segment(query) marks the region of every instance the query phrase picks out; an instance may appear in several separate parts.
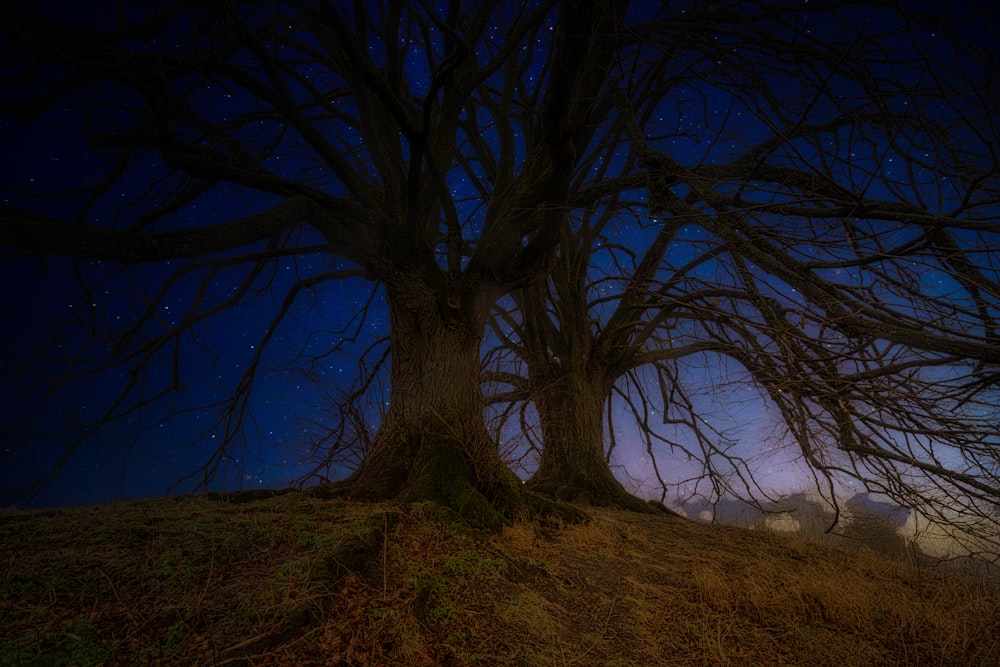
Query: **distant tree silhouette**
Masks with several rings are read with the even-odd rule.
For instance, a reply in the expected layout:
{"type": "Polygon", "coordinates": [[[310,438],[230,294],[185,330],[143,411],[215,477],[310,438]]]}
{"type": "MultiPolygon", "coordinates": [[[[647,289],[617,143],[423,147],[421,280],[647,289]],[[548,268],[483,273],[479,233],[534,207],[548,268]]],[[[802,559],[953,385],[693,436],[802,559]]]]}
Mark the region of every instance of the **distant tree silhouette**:
{"type": "Polygon", "coordinates": [[[849,511],[849,517],[842,530],[837,532],[852,540],[859,542],[877,552],[899,559],[907,558],[909,551],[906,538],[898,532],[905,524],[908,511],[889,504],[873,502],[867,494],[857,494],[846,501],[846,506],[849,511]]]}

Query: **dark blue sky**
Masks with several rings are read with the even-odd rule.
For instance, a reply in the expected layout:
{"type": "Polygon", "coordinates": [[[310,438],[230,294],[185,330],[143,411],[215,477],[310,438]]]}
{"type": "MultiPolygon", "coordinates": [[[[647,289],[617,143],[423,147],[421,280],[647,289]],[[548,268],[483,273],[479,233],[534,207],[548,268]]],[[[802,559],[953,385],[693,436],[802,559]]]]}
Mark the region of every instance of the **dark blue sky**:
{"type": "MultiPolygon", "coordinates": [[[[219,461],[215,489],[282,486],[306,471],[309,446],[324,439],[336,405],[383,357],[387,329],[381,295],[370,281],[342,274],[355,268],[321,250],[323,239],[298,231],[290,243],[316,251],[280,256],[262,243],[248,250],[268,259],[257,266],[244,262],[227,265],[225,253],[202,265],[198,260],[123,267],[98,260],[23,256],[15,249],[4,249],[0,264],[0,365],[4,380],[0,426],[0,489],[9,490],[43,474],[78,441],[80,447],[43,492],[24,502],[39,505],[88,503],[160,495],[219,453],[219,443],[233,437],[219,461]],[[139,373],[130,374],[145,354],[142,340],[164,343],[139,373]],[[110,356],[112,340],[130,340],[124,365],[110,356]],[[285,310],[287,292],[296,282],[316,278],[285,310]],[[246,400],[226,404],[250,378],[254,381],[246,400]]],[[[33,117],[0,115],[3,203],[62,218],[86,211],[86,223],[105,227],[142,224],[142,213],[167,201],[171,192],[192,183],[166,174],[155,152],[142,152],[101,196],[88,203],[84,186],[93,186],[96,175],[114,171],[110,152],[85,141],[84,132],[113,133],[141,116],[143,100],[100,86],[66,94],[33,117]]],[[[724,75],[715,73],[710,83],[696,75],[676,89],[645,128],[684,165],[725,159],[770,135],[776,129],[761,122],[749,77],[732,79],[736,97],[719,90],[724,75]]],[[[749,442],[764,481],[797,486],[802,472],[778,438],[765,448],[754,444],[775,435],[775,415],[737,369],[696,358],[684,368],[689,380],[707,386],[699,400],[715,404],[715,427],[728,437],[749,442]]],[[[220,187],[194,199],[170,219],[179,228],[260,210],[268,196],[235,187],[220,187]]],[[[881,38],[878,14],[863,6],[834,20],[803,5],[795,28],[806,35],[832,39],[860,28],[876,48],[891,50],[899,36],[881,38]]],[[[272,172],[324,185],[327,179],[282,131],[280,121],[263,118],[260,135],[274,145],[254,146],[267,153],[266,165],[272,172]]],[[[214,82],[192,94],[192,103],[210,117],[224,120],[256,108],[223,82],[214,82]]],[[[618,462],[648,483],[648,465],[634,428],[622,425],[618,462]]],[[[701,228],[691,225],[671,249],[666,263],[680,267],[713,240],[701,228]]],[[[477,193],[457,169],[450,178],[460,215],[473,219],[482,212],[477,193]]],[[[113,24],[117,16],[100,5],[79,15],[63,14],[64,3],[42,3],[54,13],[84,25],[113,24]]],[[[33,71],[34,79],[7,87],[29,97],[57,81],[61,70],[47,65],[33,71]]],[[[412,93],[423,94],[430,81],[418,48],[405,61],[412,93]]],[[[655,230],[623,223],[617,242],[633,250],[641,249],[655,230]]],[[[361,407],[372,429],[385,400],[384,383],[376,381],[361,407]]],[[[939,34],[924,26],[922,57],[947,61],[953,53],[935,46],[939,34]]],[[[877,160],[894,160],[905,147],[885,148],[879,136],[861,142],[877,160]]],[[[336,134],[348,154],[357,137],[332,122],[322,130],[336,134]]],[[[838,174],[851,181],[868,163],[859,158],[838,174]]],[[[635,18],[661,10],[660,2],[637,2],[635,18]]],[[[864,185],[869,195],[903,196],[874,182],[864,185]]],[[[540,68],[547,44],[544,30],[535,43],[540,68]]],[[[682,458],[674,462],[677,479],[689,473],[682,458]]],[[[183,492],[202,479],[196,476],[173,489],[183,492]]],[[[949,184],[938,181],[940,198],[950,199],[949,184]]],[[[325,74],[309,69],[309,79],[320,86],[325,74]]],[[[613,272],[610,253],[596,271],[613,272]]],[[[161,39],[184,41],[182,29],[161,39]]],[[[364,161],[366,148],[358,147],[353,157],[364,161]]],[[[151,41],[145,48],[154,51],[163,44],[151,41]]],[[[892,176],[891,164],[878,165],[892,176]]]]}
{"type": "MultiPolygon", "coordinates": [[[[199,405],[217,404],[230,396],[249,365],[280,299],[299,263],[308,266],[309,258],[288,259],[273,278],[274,296],[267,294],[197,328],[197,340],[185,340],[181,390],[158,400],[141,415],[125,413],[133,401],[155,393],[155,382],[174,373],[168,356],[154,361],[146,379],[126,394],[127,402],[111,408],[129,382],[128,371],[105,362],[109,349],[105,340],[90,335],[89,326],[104,327],[100,320],[132,322],[143,301],[135,282],[163,279],[144,268],[124,275],[118,267],[96,267],[98,261],[81,261],[90,275],[107,273],[90,284],[99,286],[97,295],[78,287],[70,260],[47,258],[43,263],[31,258],[3,263],[4,283],[10,287],[3,302],[6,323],[17,321],[17,327],[4,326],[4,371],[17,389],[4,403],[5,446],[2,484],[7,487],[43,474],[71,441],[87,432],[86,425],[113,416],[34,502],[41,505],[89,503],[162,494],[181,477],[197,469],[225,435],[225,424],[210,414],[195,411],[199,405]],[[55,382],[69,373],[81,377],[55,382]]],[[[334,411],[329,401],[351,386],[358,372],[358,356],[375,338],[386,333],[377,301],[366,321],[348,319],[370,295],[371,283],[357,280],[322,288],[298,302],[269,343],[250,402],[249,415],[253,422],[243,447],[233,447],[233,461],[223,461],[214,489],[282,485],[305,471],[299,464],[310,442],[324,435],[319,425],[334,411]],[[360,344],[344,343],[341,351],[334,350],[339,340],[358,337],[360,344]]],[[[162,301],[152,324],[176,324],[189,302],[181,287],[178,296],[162,301]]],[[[216,286],[224,293],[227,280],[223,275],[216,286]]]]}

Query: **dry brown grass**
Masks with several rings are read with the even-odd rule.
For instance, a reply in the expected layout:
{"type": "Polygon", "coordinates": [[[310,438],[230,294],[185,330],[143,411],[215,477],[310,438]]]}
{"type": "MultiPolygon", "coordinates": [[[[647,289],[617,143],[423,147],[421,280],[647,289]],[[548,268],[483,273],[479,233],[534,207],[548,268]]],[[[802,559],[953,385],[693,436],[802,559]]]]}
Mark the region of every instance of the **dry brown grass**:
{"type": "Polygon", "coordinates": [[[431,506],[402,507],[320,500],[298,493],[237,504],[197,497],[57,510],[0,513],[0,541],[4,546],[0,568],[0,665],[226,665],[1000,665],[1000,590],[985,581],[924,571],[865,552],[851,553],[778,536],[727,527],[698,525],[681,519],[591,509],[591,523],[560,528],[524,522],[491,537],[473,536],[431,506]],[[332,577],[332,557],[344,539],[384,520],[387,539],[368,571],[332,577]]]}

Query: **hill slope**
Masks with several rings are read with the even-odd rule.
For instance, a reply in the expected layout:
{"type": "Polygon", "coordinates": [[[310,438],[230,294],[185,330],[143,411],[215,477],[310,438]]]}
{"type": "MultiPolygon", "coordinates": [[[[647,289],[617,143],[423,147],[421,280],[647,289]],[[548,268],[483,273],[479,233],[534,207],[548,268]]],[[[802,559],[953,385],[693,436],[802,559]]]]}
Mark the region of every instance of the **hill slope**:
{"type": "Polygon", "coordinates": [[[472,535],[435,506],[350,503],[294,492],[274,496],[188,497],[75,508],[0,513],[0,615],[0,665],[379,665],[1000,665],[1000,590],[986,583],[924,571],[866,553],[852,554],[788,538],[722,526],[704,526],[676,518],[590,508],[591,523],[564,527],[521,523],[495,536],[472,535]]]}

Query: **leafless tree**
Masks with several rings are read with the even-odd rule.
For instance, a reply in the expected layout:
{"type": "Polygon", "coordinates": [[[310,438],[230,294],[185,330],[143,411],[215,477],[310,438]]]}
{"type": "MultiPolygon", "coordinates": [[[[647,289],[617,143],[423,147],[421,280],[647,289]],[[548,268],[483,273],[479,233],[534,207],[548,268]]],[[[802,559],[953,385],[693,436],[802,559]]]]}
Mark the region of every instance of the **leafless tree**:
{"type": "MultiPolygon", "coordinates": [[[[140,370],[200,321],[241,303],[278,258],[320,253],[344,263],[341,269],[308,274],[290,287],[258,351],[299,295],[323,282],[360,274],[383,285],[390,318],[391,396],[386,414],[363,462],[343,487],[362,497],[436,497],[487,524],[526,502],[521,486],[503,464],[484,427],[478,378],[480,342],[490,309],[500,295],[545,273],[567,205],[568,185],[579,153],[602,131],[626,3],[556,2],[429,6],[417,3],[318,3],[294,0],[281,4],[179,3],[141,8],[122,3],[109,17],[95,11],[71,26],[42,9],[4,7],[4,31],[11,48],[3,79],[7,116],[43,126],[63,104],[84,109],[67,131],[102,159],[91,158],[92,179],[68,189],[50,181],[29,192],[10,184],[2,213],[2,243],[34,254],[92,258],[127,266],[181,260],[149,298],[149,311],[112,341],[117,358],[140,370]],[[246,278],[229,297],[208,305],[195,298],[178,323],[139,341],[164,293],[194,273],[209,277],[229,266],[244,267],[246,278]],[[192,210],[209,195],[240,203],[234,210],[218,208],[191,225],[192,210]],[[467,201],[466,178],[487,189],[475,204],[467,201]],[[56,212],[44,201],[62,195],[56,212]]],[[[231,434],[246,425],[237,400],[225,404],[231,434]]],[[[245,392],[259,368],[256,354],[238,390],[245,392]]],[[[179,389],[176,376],[154,391],[151,399],[179,389]]]]}
{"type": "Polygon", "coordinates": [[[712,388],[689,366],[727,368],[736,383],[757,388],[757,411],[775,415],[779,438],[798,448],[821,490],[833,498],[836,484],[851,479],[951,525],[983,521],[995,531],[994,507],[1000,494],[997,346],[1000,165],[998,158],[998,62],[981,27],[984,17],[926,16],[879,4],[827,3],[821,6],[713,6],[704,13],[665,11],[647,42],[660,48],[636,54],[634,87],[644,93],[616,101],[627,147],[605,146],[584,157],[582,174],[601,169],[600,184],[575,180],[572,192],[587,209],[565,222],[557,264],[548,281],[519,290],[494,321],[497,350],[486,378],[497,384],[496,399],[533,403],[541,436],[537,469],[529,485],[560,497],[578,497],[636,507],[607,469],[616,429],[603,419],[626,413],[645,439],[650,464],[662,488],[708,484],[708,496],[764,494],[749,458],[767,445],[738,447],[712,412],[712,388]],[[699,463],[702,470],[683,476],[671,469],[678,456],[699,463]]]}
{"type": "MultiPolygon", "coordinates": [[[[331,281],[368,279],[382,286],[389,313],[390,394],[385,415],[357,470],[340,488],[362,497],[437,498],[486,525],[534,501],[507,470],[483,423],[479,372],[484,328],[496,302],[508,293],[521,305],[519,344],[527,347],[530,395],[538,405],[580,405],[588,437],[600,432],[599,392],[627,402],[653,445],[660,440],[703,461],[713,483],[752,484],[745,465],[707,426],[679,362],[711,355],[740,364],[822,477],[846,470],[894,488],[915,473],[961,498],[995,498],[995,416],[989,411],[995,364],[997,136],[995,54],[933,20],[877,3],[716,3],[683,8],[638,3],[546,2],[434,6],[399,2],[339,4],[293,0],[279,4],[174,4],[85,17],[84,27],[66,25],[38,10],[5,8],[3,20],[11,55],[4,70],[5,113],[37,134],[59,131],[84,155],[89,181],[5,186],[0,243],[34,255],[95,259],[113,265],[155,267],[129,328],[109,328],[109,365],[123,363],[122,392],[106,414],[120,414],[172,395],[185,385],[183,356],[197,343],[197,327],[276,285],[268,272],[293,257],[300,275],[282,291],[234,393],[216,406],[229,444],[248,426],[248,398],[272,338],[299,301],[331,281]],[[156,323],[167,294],[189,282],[196,288],[177,321],[156,323]],[[653,387],[668,424],[695,434],[695,447],[649,424],[653,387]],[[581,279],[619,290],[614,302],[579,302],[581,279]],[[962,427],[943,444],[927,430],[958,423],[944,418],[948,407],[962,412],[962,427]],[[888,387],[912,391],[879,412],[871,397],[888,387]],[[623,225],[645,228],[653,240],[635,241],[611,232],[623,225]],[[905,401],[921,406],[922,431],[913,429],[905,401]],[[554,306],[578,313],[551,327],[554,306]],[[311,255],[329,258],[319,269],[298,260],[311,255]],[[936,292],[925,280],[939,274],[945,286],[936,292]],[[165,357],[175,373],[153,374],[165,357]],[[548,295],[536,285],[554,270],[548,295]]],[[[80,261],[81,283],[89,293],[100,270],[80,261]]],[[[561,456],[560,431],[549,429],[543,451],[561,456]]],[[[539,479],[540,490],[564,486],[539,479]]]]}

